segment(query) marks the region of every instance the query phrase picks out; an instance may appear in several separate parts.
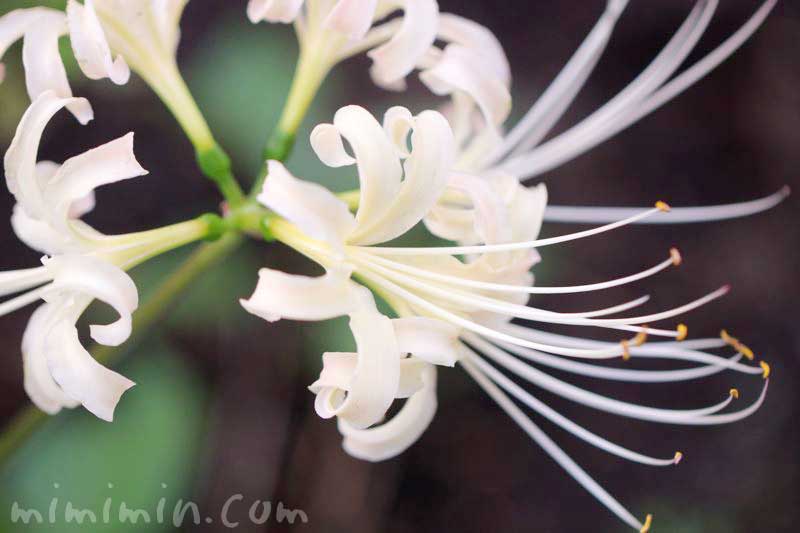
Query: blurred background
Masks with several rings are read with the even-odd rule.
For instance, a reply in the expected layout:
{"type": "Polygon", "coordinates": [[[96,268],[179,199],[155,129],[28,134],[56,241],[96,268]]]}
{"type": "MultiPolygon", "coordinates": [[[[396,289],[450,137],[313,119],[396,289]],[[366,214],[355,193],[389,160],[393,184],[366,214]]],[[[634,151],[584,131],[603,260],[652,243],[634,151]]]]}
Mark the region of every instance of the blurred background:
{"type": "MultiPolygon", "coordinates": [[[[280,246],[252,243],[196,283],[148,339],[134,347],[117,367],[139,384],[124,399],[111,426],[79,410],[51,418],[0,466],[0,531],[173,531],[165,524],[11,525],[12,503],[45,512],[54,499],[97,511],[108,501],[151,510],[163,499],[170,517],[176,501],[187,499],[214,516],[233,495],[241,494],[229,513],[242,531],[386,532],[615,532],[627,529],[566,475],[459,370],[440,372],[440,407],[435,421],[419,443],[397,459],[375,465],[355,461],[342,451],[336,424],[317,418],[307,387],[319,374],[321,352],[347,349],[351,342],[345,323],[268,325],[243,311],[236,302],[254,289],[257,269],[268,264],[299,272],[311,269],[301,258],[280,246]],[[307,512],[309,524],[251,524],[246,511],[258,499],[307,512]]],[[[533,418],[605,487],[638,516],[655,514],[654,532],[793,532],[800,521],[798,466],[800,409],[797,311],[800,231],[796,196],[771,212],[743,220],[698,226],[629,228],[574,244],[545,249],[536,273],[541,285],[591,283],[650,267],[671,245],[681,248],[686,264],[655,279],[602,294],[540,297],[538,305],[565,311],[602,307],[651,292],[650,309],[670,307],[731,282],[731,295],[686,317],[692,337],[715,336],[725,326],[773,365],[774,378],[766,404],[755,416],[734,426],[678,429],[617,418],[541,393],[539,397],[570,418],[626,446],[664,457],[679,449],[687,456],[679,468],[658,469],[630,464],[592,449],[546,422],[533,418]]],[[[676,206],[734,202],[766,196],[788,183],[800,191],[800,5],[782,1],[755,38],[719,69],[669,105],[600,147],[544,176],[553,204],[646,206],[661,198],[676,206]]],[[[105,82],[89,82],[75,72],[72,88],[94,104],[97,120],[82,128],[63,112],[47,130],[40,157],[60,161],[130,131],[136,132],[137,156],[151,175],[99,191],[98,207],[88,220],[106,233],[127,232],[175,222],[218,207],[216,192],[196,171],[191,148],[168,113],[140,79],[120,88],[105,82]]],[[[194,0],[185,12],[179,62],[218,139],[234,158],[239,176],[252,176],[258,171],[260,147],[280,113],[296,57],[296,39],[288,26],[251,25],[244,16],[245,0],[213,2],[194,0]]],[[[487,24],[504,43],[514,70],[515,115],[522,115],[554,77],[601,14],[605,1],[440,0],[442,8],[487,24]]],[[[650,62],[693,6],[690,0],[632,2],[593,77],[556,130],[563,131],[612,97],[650,62]]],[[[398,102],[417,111],[440,104],[413,81],[409,94],[388,94],[369,83],[366,58],[360,56],[336,69],[317,101],[289,166],[295,173],[344,191],[355,183],[351,172],[328,171],[310,152],[306,132],[344,104],[359,103],[379,114],[398,102]]],[[[709,404],[734,385],[750,403],[758,392],[761,380],[726,373],[716,378],[677,385],[634,385],[569,379],[580,386],[624,400],[675,408],[709,404]]],[[[0,423],[7,425],[29,404],[23,391],[19,343],[30,309],[0,320],[0,423]]],[[[0,147],[4,152],[27,103],[18,44],[6,54],[7,79],[0,87],[0,147]]],[[[738,28],[760,4],[754,0],[724,1],[692,60],[701,56],[738,28]]],[[[16,241],[6,217],[0,217],[4,270],[35,265],[39,256],[16,241]]],[[[189,253],[181,250],[132,273],[144,295],[189,253]]],[[[44,2],[3,0],[0,13],[44,2]]],[[[216,523],[183,526],[182,531],[226,531],[216,523]]],[[[0,194],[0,212],[11,214],[12,196],[0,194]]],[[[567,225],[548,225],[546,236],[575,230],[567,225]]]]}

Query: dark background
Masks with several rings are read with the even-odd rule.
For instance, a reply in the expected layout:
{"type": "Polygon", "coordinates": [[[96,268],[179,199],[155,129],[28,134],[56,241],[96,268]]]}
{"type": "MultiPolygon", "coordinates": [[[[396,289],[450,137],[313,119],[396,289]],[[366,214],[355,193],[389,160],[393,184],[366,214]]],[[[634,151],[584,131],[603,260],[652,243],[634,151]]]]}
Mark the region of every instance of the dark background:
{"type": "MultiPolygon", "coordinates": [[[[397,459],[376,465],[359,462],[343,453],[335,424],[316,417],[307,387],[319,372],[319,353],[348,343],[345,323],[269,325],[243,312],[236,302],[254,288],[258,267],[271,264],[298,271],[308,267],[291,251],[254,242],[198,283],[148,342],[135,350],[120,368],[139,383],[121,402],[116,423],[109,426],[80,411],[53,418],[0,471],[0,531],[72,531],[66,526],[8,525],[11,501],[44,510],[54,496],[97,509],[107,497],[150,508],[161,498],[193,500],[214,514],[231,495],[243,494],[246,503],[234,507],[242,531],[395,532],[457,531],[568,532],[627,530],[544,454],[460,370],[440,372],[440,406],[435,422],[417,445],[397,459]],[[305,510],[311,521],[306,526],[250,526],[243,511],[256,499],[305,510]]],[[[585,283],[617,277],[654,264],[672,244],[680,247],[686,264],[647,282],[597,295],[541,298],[540,305],[563,310],[598,308],[649,292],[655,296],[649,310],[675,305],[729,282],[734,290],[728,297],[686,317],[693,337],[714,336],[725,326],[772,364],[774,377],[766,404],[756,416],[735,425],[715,428],[674,428],[615,418],[542,393],[540,397],[567,416],[626,446],[663,456],[681,449],[687,457],[680,467],[661,469],[629,464],[591,448],[542,421],[542,427],[637,516],[655,513],[654,532],[793,532],[798,522],[798,334],[796,320],[798,256],[797,198],[770,212],[744,220],[697,226],[632,228],[545,251],[536,273],[542,285],[585,283]]],[[[646,205],[663,198],[676,206],[734,202],[764,196],[789,183],[799,190],[800,146],[800,10],[796,2],[782,1],[755,38],[724,65],[671,104],[595,150],[544,176],[553,203],[583,205],[646,205]]],[[[121,89],[74,75],[74,90],[92,101],[98,118],[84,129],[64,114],[48,128],[41,156],[59,161],[130,131],[136,131],[137,155],[150,176],[104,189],[89,222],[107,233],[126,232],[174,222],[217,208],[218,197],[196,171],[190,146],[155,96],[138,79],[121,89]]],[[[233,154],[239,176],[255,174],[260,146],[278,117],[297,49],[289,27],[248,24],[243,2],[191,1],[184,17],[180,65],[221,143],[233,154]]],[[[558,72],[602,12],[604,2],[440,0],[442,8],[481,21],[501,38],[514,68],[515,115],[523,113],[558,72]]],[[[688,0],[632,1],[592,79],[556,130],[564,130],[601,105],[634,78],[659,51],[692,7],[688,0]]],[[[358,102],[378,114],[398,102],[417,111],[437,104],[414,81],[410,94],[387,94],[370,85],[363,56],[338,67],[306,125],[329,119],[339,106],[358,102]]],[[[574,380],[577,384],[621,399],[677,408],[707,404],[732,385],[742,389],[744,403],[756,396],[761,380],[726,373],[718,378],[675,385],[635,385],[574,380]]],[[[7,421],[26,404],[18,345],[28,310],[0,320],[0,421],[7,421]]],[[[4,150],[27,103],[21,77],[18,45],[7,54],[8,78],[0,88],[0,145],[4,150]]],[[[752,15],[757,1],[724,1],[692,60],[713,48],[752,15]]],[[[310,155],[304,133],[290,168],[340,190],[352,185],[352,175],[330,173],[310,155]]],[[[18,244],[5,218],[0,223],[4,269],[36,265],[37,255],[18,244]]],[[[143,294],[185,254],[180,251],[133,272],[143,294]]],[[[85,525],[79,531],[169,531],[169,526],[85,525]]],[[[572,226],[548,225],[547,236],[574,230],[572,226]]],[[[11,215],[12,199],[5,195],[0,210],[11,215]]],[[[184,530],[224,531],[219,524],[184,530]]],[[[4,1],[0,13],[25,3],[4,1]]]]}

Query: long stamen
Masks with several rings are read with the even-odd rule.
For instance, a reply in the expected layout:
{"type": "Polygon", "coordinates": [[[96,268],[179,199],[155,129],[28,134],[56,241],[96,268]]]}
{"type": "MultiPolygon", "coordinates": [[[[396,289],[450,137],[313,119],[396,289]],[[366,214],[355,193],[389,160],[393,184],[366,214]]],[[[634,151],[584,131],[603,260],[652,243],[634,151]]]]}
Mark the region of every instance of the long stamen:
{"type": "Polygon", "coordinates": [[[51,284],[48,284],[32,290],[0,304],[0,317],[13,312],[39,300],[46,291],[50,288],[51,284]]]}
{"type": "MultiPolygon", "coordinates": [[[[503,348],[517,356],[538,364],[579,375],[615,381],[642,383],[663,383],[696,380],[725,371],[726,367],[718,365],[710,365],[689,369],[661,371],[608,368],[602,366],[585,363],[547,354],[533,350],[505,343],[496,343],[503,348]]],[[[742,355],[738,354],[727,361],[735,363],[742,359],[742,355]]]]}
{"type": "Polygon", "coordinates": [[[612,1],[607,3],[606,9],[600,19],[576,52],[547,89],[525,115],[505,138],[502,145],[496,149],[486,164],[491,165],[501,160],[510,152],[515,155],[536,145],[569,106],[585,84],[607,46],[617,21],[627,5],[626,0],[624,2],[612,1]]]}
{"type": "Polygon", "coordinates": [[[730,286],[727,285],[709,294],[694,301],[667,311],[644,316],[618,319],[595,319],[595,322],[602,324],[613,324],[622,323],[630,325],[635,324],[643,324],[649,322],[653,322],[681,315],[707,304],[714,300],[724,296],[730,292],[730,286]]]}
{"type": "Polygon", "coordinates": [[[734,53],[743,43],[749,39],[762,24],[776,4],[778,0],[767,0],[745,24],[718,47],[706,56],[651,94],[646,99],[610,117],[614,120],[605,120],[600,124],[589,124],[585,121],[568,132],[542,145],[535,150],[503,165],[503,169],[519,177],[531,178],[556,167],[574,158],[615,135],[663,105],[710,72],[734,53]]]}
{"type": "Polygon", "coordinates": [[[406,301],[414,308],[432,316],[453,324],[468,331],[494,339],[568,357],[575,357],[593,359],[609,359],[621,356],[621,349],[617,346],[612,348],[592,350],[570,349],[527,341],[495,330],[472,321],[439,306],[419,296],[380,276],[373,274],[369,271],[360,271],[359,275],[369,283],[398,296],[406,301]]]}
{"type": "Polygon", "coordinates": [[[558,413],[547,405],[526,391],[478,356],[469,354],[470,361],[480,368],[482,372],[503,389],[535,411],[572,434],[588,443],[616,456],[635,462],[652,466],[671,466],[677,464],[683,456],[678,452],[668,459],[660,459],[648,456],[632,451],[607,440],[589,431],[558,413]]]}
{"type": "MultiPolygon", "coordinates": [[[[363,269],[376,272],[389,279],[406,286],[422,291],[435,297],[461,305],[473,306],[488,311],[504,314],[508,316],[541,322],[571,325],[592,326],[629,331],[640,333],[644,329],[619,321],[613,323],[590,317],[616,312],[642,304],[647,301],[647,297],[642,298],[614,307],[593,312],[572,314],[549,311],[514,304],[452,289],[448,290],[375,265],[368,265],[362,264],[363,269]]],[[[681,332],[664,330],[648,329],[651,334],[678,337],[681,332]]]]}
{"type": "Polygon", "coordinates": [[[506,369],[536,386],[575,402],[599,410],[625,417],[659,423],[686,424],[693,420],[698,420],[723,410],[734,400],[730,393],[724,401],[704,408],[685,410],[662,409],[642,406],[609,398],[586,390],[557,379],[526,364],[488,342],[473,334],[467,333],[463,336],[465,341],[506,369]]]}
{"type": "MultiPolygon", "coordinates": [[[[673,343],[665,342],[630,348],[631,356],[636,358],[659,359],[667,359],[698,363],[731,370],[750,375],[758,375],[763,373],[761,368],[740,364],[734,360],[724,358],[697,350],[707,348],[711,349],[720,347],[720,343],[713,339],[704,341],[707,346],[697,343],[692,347],[692,340],[684,343],[673,343]]],[[[535,342],[547,343],[564,348],[578,348],[585,349],[611,347],[615,344],[599,341],[593,341],[544,332],[514,324],[507,324],[497,327],[501,331],[515,337],[535,342]]]]}
{"type": "MultiPolygon", "coordinates": [[[[771,209],[783,202],[791,193],[790,187],[786,186],[779,191],[761,199],[732,204],[701,207],[672,208],[666,216],[640,220],[636,224],[673,224],[702,223],[726,220],[751,216],[771,209]]],[[[551,205],[547,207],[544,217],[544,221],[556,223],[601,224],[627,217],[639,212],[640,208],[609,207],[555,206],[551,205]]]]}
{"type": "Polygon", "coordinates": [[[523,411],[513,403],[507,395],[468,360],[464,360],[460,363],[464,369],[495,402],[554,460],[571,476],[593,496],[624,522],[635,529],[641,530],[644,526],[614,498],[592,478],[573,460],[545,433],[525,415],[523,411]]]}
{"type": "Polygon", "coordinates": [[[30,289],[38,285],[45,283],[50,280],[50,275],[45,267],[37,267],[37,268],[0,272],[0,297],[30,289]]]}
{"type": "Polygon", "coordinates": [[[560,287],[531,287],[478,281],[439,273],[393,261],[383,257],[360,253],[367,261],[409,274],[454,285],[489,291],[530,294],[564,294],[588,292],[612,288],[632,283],[655,275],[665,270],[671,266],[678,266],[680,262],[680,256],[675,248],[673,249],[670,258],[653,267],[632,275],[604,282],[592,284],[560,287]]]}
{"type": "Polygon", "coordinates": [[[372,253],[384,255],[413,255],[417,256],[432,255],[462,255],[505,252],[543,247],[573,241],[611,231],[657,214],[669,212],[670,207],[663,202],[657,202],[656,207],[642,212],[628,218],[613,223],[588,230],[557,237],[521,242],[489,245],[442,247],[380,247],[376,246],[364,247],[351,247],[372,253]]]}
{"type": "Polygon", "coordinates": [[[702,36],[711,20],[719,0],[699,0],[682,25],[654,60],[624,89],[611,100],[574,127],[530,152],[517,156],[500,165],[521,179],[530,178],[552,169],[586,151],[598,143],[591,142],[605,131],[614,127],[614,119],[637,107],[678,69],[702,36]]]}

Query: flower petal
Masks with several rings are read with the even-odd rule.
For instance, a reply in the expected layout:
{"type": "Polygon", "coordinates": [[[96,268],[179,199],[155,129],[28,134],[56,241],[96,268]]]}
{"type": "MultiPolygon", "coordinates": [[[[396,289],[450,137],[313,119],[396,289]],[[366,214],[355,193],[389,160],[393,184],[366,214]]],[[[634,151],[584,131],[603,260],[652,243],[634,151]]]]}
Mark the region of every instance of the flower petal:
{"type": "MultiPolygon", "coordinates": [[[[315,394],[324,396],[315,406],[320,417],[327,419],[336,415],[337,400],[343,400],[345,396],[334,391],[345,392],[350,390],[351,383],[358,364],[358,353],[334,353],[330,352],[323,354],[323,368],[318,379],[307,388],[315,394]]],[[[395,398],[402,399],[410,397],[423,388],[423,382],[421,376],[421,369],[428,366],[427,362],[415,357],[400,359],[400,380],[398,389],[395,394],[395,398]]]]}
{"type": "Polygon", "coordinates": [[[343,446],[346,452],[356,458],[373,462],[383,461],[401,454],[417,441],[429,426],[437,410],[436,383],[436,368],[429,364],[423,374],[424,388],[409,399],[398,414],[388,422],[378,427],[367,429],[357,429],[344,420],[339,418],[339,429],[344,437],[343,446]]]}
{"type": "Polygon", "coordinates": [[[54,307],[50,304],[45,303],[35,310],[30,318],[22,339],[22,346],[24,381],[24,388],[33,403],[44,412],[51,415],[58,413],[63,408],[75,408],[79,403],[68,396],[54,380],[49,369],[44,348],[46,336],[48,334],[53,315],[54,307]]]}
{"type": "Polygon", "coordinates": [[[108,78],[117,85],[124,85],[130,80],[130,70],[124,59],[120,55],[114,60],[104,31],[93,5],[92,0],[85,0],[83,5],[75,0],[68,0],[66,11],[72,49],[76,59],[81,69],[88,78],[95,80],[108,78]]]}
{"type": "MultiPolygon", "coordinates": [[[[23,62],[25,70],[27,90],[32,101],[36,100],[39,96],[48,91],[52,91],[62,98],[72,98],[72,93],[59,49],[59,38],[67,32],[66,19],[62,13],[58,12],[41,15],[26,31],[23,47],[23,62]]],[[[81,99],[69,100],[66,105],[79,122],[84,125],[93,119],[93,110],[87,100],[81,99]]]]}
{"type": "Polygon", "coordinates": [[[362,39],[367,33],[372,25],[378,2],[378,0],[338,0],[328,16],[324,24],[325,27],[343,34],[352,40],[362,39]]]}
{"type": "Polygon", "coordinates": [[[47,212],[37,174],[37,159],[39,146],[44,129],[53,116],[61,109],[66,106],[87,101],[76,98],[59,98],[53,91],[47,91],[36,98],[23,116],[17,128],[15,136],[4,158],[6,181],[9,190],[30,216],[41,219],[46,217],[47,212]]]}
{"type": "Polygon", "coordinates": [[[117,346],[124,342],[130,335],[132,327],[132,314],[138,306],[138,293],[134,282],[125,272],[110,263],[88,255],[64,255],[44,259],[43,263],[54,279],[52,286],[43,296],[45,301],[58,300],[66,293],[75,293],[99,300],[111,306],[119,315],[119,319],[110,325],[90,325],[90,335],[96,342],[109,346],[117,346]]]}
{"type": "Polygon", "coordinates": [[[249,312],[270,322],[274,322],[283,319],[311,321],[325,320],[349,314],[369,303],[372,297],[367,289],[356,284],[349,279],[349,271],[329,271],[323,276],[315,278],[288,274],[280,271],[265,268],[260,271],[257,287],[249,300],[241,300],[242,306],[249,312]]]}
{"type": "Polygon", "coordinates": [[[358,361],[348,388],[348,395],[335,411],[336,416],[358,429],[364,429],[381,421],[393,402],[400,385],[400,354],[391,320],[374,309],[364,309],[350,314],[350,325],[358,350],[358,361]]]}
{"type": "Polygon", "coordinates": [[[465,93],[476,103],[489,127],[499,127],[507,118],[511,110],[511,97],[508,89],[501,78],[497,76],[494,68],[483,61],[471,49],[455,44],[448,45],[439,60],[432,67],[420,72],[420,78],[431,91],[440,96],[452,95],[458,93],[465,93]]]}
{"type": "Polygon", "coordinates": [[[495,35],[487,28],[469,19],[450,13],[444,13],[440,15],[438,31],[438,37],[444,41],[460,45],[471,50],[475,54],[481,56],[483,62],[494,69],[496,74],[505,86],[509,86],[511,82],[511,67],[502,45],[495,35]]]}
{"type": "Polygon", "coordinates": [[[334,246],[341,246],[356,226],[356,222],[346,203],[339,199],[327,189],[317,184],[301,180],[293,176],[279,161],[268,161],[269,171],[267,179],[258,200],[263,204],[299,227],[304,233],[313,238],[327,242],[334,246]]]}
{"type": "Polygon", "coordinates": [[[460,357],[459,350],[460,344],[458,340],[459,334],[459,329],[451,324],[438,320],[421,317],[407,317],[393,320],[393,325],[401,353],[411,354],[416,358],[431,364],[453,367],[460,357]]]}
{"type": "Polygon", "coordinates": [[[248,4],[247,11],[248,17],[252,23],[256,24],[262,21],[288,23],[293,22],[298,16],[303,5],[304,0],[250,0],[248,4]]]}
{"type": "Polygon", "coordinates": [[[310,138],[311,145],[319,159],[326,165],[333,168],[338,168],[355,164],[356,160],[346,152],[343,139],[338,130],[333,124],[320,124],[313,129],[310,138]]]}
{"type": "Polygon", "coordinates": [[[367,110],[358,106],[346,106],[337,112],[334,119],[334,125],[342,136],[350,145],[358,167],[360,186],[360,203],[356,218],[359,227],[368,227],[383,216],[386,206],[393,202],[400,189],[403,174],[403,170],[392,143],[386,136],[381,125],[367,110]]]}
{"type": "Polygon", "coordinates": [[[388,42],[369,52],[369,56],[374,62],[371,72],[373,79],[378,85],[389,89],[393,88],[415,69],[419,61],[435,42],[438,27],[439,15],[438,3],[434,0],[384,0],[383,4],[387,4],[404,11],[403,20],[401,27],[388,42]]]}
{"type": "Polygon", "coordinates": [[[130,133],[120,138],[67,160],[61,167],[44,190],[45,200],[49,206],[47,215],[52,225],[65,233],[69,232],[70,213],[75,208],[75,203],[86,199],[97,187],[148,174],[137,161],[133,150],[134,134],[130,133]]]}
{"type": "Polygon", "coordinates": [[[121,396],[136,383],[106,368],[97,362],[81,344],[75,322],[88,303],[76,301],[70,305],[62,299],[56,298],[51,303],[63,308],[61,319],[50,328],[45,341],[45,351],[47,363],[53,378],[67,396],[78,401],[88,410],[104,421],[113,421],[114,413],[121,396]]]}
{"type": "MultiPolygon", "coordinates": [[[[404,163],[405,178],[391,202],[375,206],[381,210],[380,215],[376,216],[368,223],[359,219],[360,223],[349,242],[366,245],[386,242],[402,235],[422,220],[434,206],[446,187],[449,173],[455,157],[455,142],[448,121],[436,111],[426,111],[414,118],[411,139],[411,154],[404,163]]],[[[359,216],[366,205],[361,204],[359,208],[359,216]]],[[[394,159],[398,158],[395,152],[394,159]]]]}
{"type": "Polygon", "coordinates": [[[532,241],[538,238],[543,222],[548,200],[548,192],[544,183],[529,187],[519,184],[510,203],[510,224],[512,231],[512,241],[517,242],[532,241]]]}

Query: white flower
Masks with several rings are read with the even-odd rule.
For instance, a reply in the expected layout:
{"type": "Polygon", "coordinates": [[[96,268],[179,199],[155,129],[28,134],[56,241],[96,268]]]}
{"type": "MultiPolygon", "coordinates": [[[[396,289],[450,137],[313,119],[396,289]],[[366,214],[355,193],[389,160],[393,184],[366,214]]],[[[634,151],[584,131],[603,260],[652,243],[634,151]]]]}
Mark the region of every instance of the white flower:
{"type": "MultiPolygon", "coordinates": [[[[455,145],[440,116],[430,111],[416,117],[402,109],[389,110],[384,131],[369,114],[351,106],[338,113],[333,125],[319,126],[312,135],[312,144],[326,165],[357,164],[362,188],[356,216],[350,215],[347,204],[319,185],[296,179],[278,162],[270,162],[269,176],[259,200],[287,220],[275,219],[268,224],[272,235],[322,265],[328,273],[319,279],[292,276],[264,269],[252,299],[243,303],[250,312],[269,319],[319,320],[351,313],[358,300],[351,275],[375,291],[404,319],[415,318],[425,322],[404,324],[418,337],[433,340],[420,350],[447,355],[439,362],[403,346],[395,326],[394,342],[385,325],[387,345],[395,355],[394,343],[428,364],[450,365],[454,359],[561,466],[614,513],[634,528],[647,530],[650,518],[641,523],[568,457],[512,400],[510,396],[575,436],[616,456],[657,467],[678,464],[683,454],[661,459],[626,449],[563,417],[509,378],[498,367],[538,387],[591,408],[634,419],[681,425],[707,425],[729,423],[746,418],[762,405],[768,381],[756,402],[740,411],[721,413],[739,394],[734,389],[718,404],[696,409],[680,410],[647,407],[613,399],[572,385],[539,369],[543,366],[578,375],[621,382],[677,382],[695,380],[727,370],[768,378],[769,365],[750,366],[739,361],[754,354],[730,338],[686,340],[687,328],[661,329],[645,325],[673,318],[727,294],[728,286],[673,310],[621,318],[608,318],[645,303],[646,297],[608,308],[578,313],[564,313],[525,305],[532,294],[566,294],[611,288],[649,277],[682,262],[676,249],[665,260],[645,271],[606,282],[572,287],[535,287],[529,269],[537,261],[536,249],[603,233],[669,211],[661,201],[656,207],[609,225],[559,237],[518,241],[450,247],[389,247],[377,245],[396,237],[436,209],[452,172],[443,162],[451,161],[455,145]],[[626,332],[632,336],[617,343],[558,335],[510,322],[515,319],[544,324],[576,326],[626,332]],[[664,359],[693,363],[693,367],[676,370],[646,370],[604,367],[602,360],[617,358],[643,360],[664,359]],[[729,359],[707,351],[732,345],[738,353],[729,359]],[[453,347],[452,334],[431,335],[430,330],[445,332],[454,327],[461,342],[453,347]],[[405,182],[394,160],[405,158],[405,182]],[[643,345],[649,336],[671,339],[643,345]],[[416,201],[398,210],[412,195],[416,201]],[[350,144],[352,155],[346,151],[344,141],[350,144]],[[466,263],[455,256],[472,257],[466,263]],[[410,152],[406,136],[410,132],[410,152]]],[[[403,385],[397,386],[396,356],[391,355],[392,366],[379,409],[357,424],[339,417],[348,453],[371,460],[383,460],[400,452],[416,440],[432,418],[435,393],[433,367],[412,376],[419,388],[397,418],[379,427],[366,427],[393,399],[405,397],[403,385]]],[[[317,410],[325,416],[334,416],[352,392],[358,369],[367,358],[378,364],[386,355],[359,350],[359,355],[326,355],[321,379],[311,387],[317,395],[317,410]]],[[[542,208],[529,213],[528,224],[538,230],[542,208]]],[[[374,314],[371,301],[368,306],[376,324],[386,320],[374,314]]],[[[385,376],[376,375],[371,385],[379,385],[385,376]]],[[[352,325],[358,339],[361,325],[352,325]]]]}
{"type": "Polygon", "coordinates": [[[124,342],[131,334],[132,314],[138,306],[137,290],[126,270],[192,236],[198,231],[192,224],[177,225],[169,229],[117,236],[103,235],[78,219],[94,208],[94,191],[97,187],[146,174],[133,155],[132,133],[61,163],[37,162],[37,155],[43,131],[50,119],[62,108],[82,103],[80,99],[59,97],[49,90],[36,98],[23,117],[5,157],[6,184],[17,201],[12,217],[12,225],[19,238],[33,248],[46,254],[41,267],[0,273],[0,297],[22,293],[0,304],[0,315],[5,315],[40,299],[46,302],[31,316],[22,344],[26,390],[38,407],[50,414],[82,404],[98,417],[110,421],[121,395],[133,385],[131,381],[97,363],[81,344],[76,326],[79,317],[95,299],[110,305],[120,317],[114,324],[90,327],[91,337],[100,344],[116,346],[124,342]]]}

